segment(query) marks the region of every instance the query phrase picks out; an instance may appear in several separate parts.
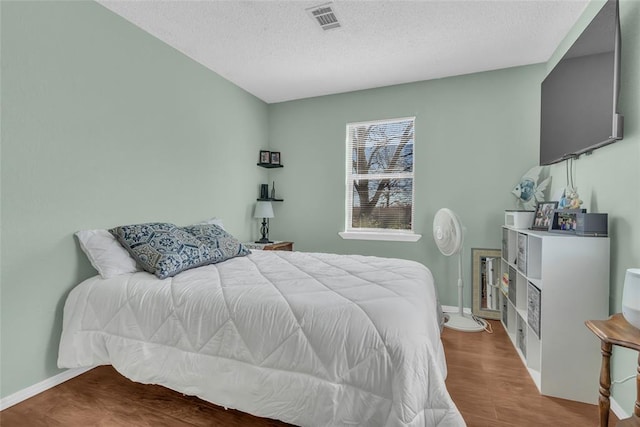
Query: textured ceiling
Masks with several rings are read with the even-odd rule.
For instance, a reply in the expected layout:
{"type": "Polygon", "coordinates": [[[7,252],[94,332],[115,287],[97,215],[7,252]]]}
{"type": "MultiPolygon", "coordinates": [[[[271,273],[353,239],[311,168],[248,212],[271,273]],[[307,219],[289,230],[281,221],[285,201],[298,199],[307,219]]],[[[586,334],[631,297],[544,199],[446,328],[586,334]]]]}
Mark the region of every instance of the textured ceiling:
{"type": "Polygon", "coordinates": [[[331,4],[342,26],[338,29],[323,31],[306,10],[325,1],[250,1],[192,0],[154,1],[135,0],[121,1],[99,0],[101,4],[171,46],[263,100],[270,103],[491,70],[547,61],[588,4],[588,0],[543,0],[351,1],[337,0],[331,4]]]}

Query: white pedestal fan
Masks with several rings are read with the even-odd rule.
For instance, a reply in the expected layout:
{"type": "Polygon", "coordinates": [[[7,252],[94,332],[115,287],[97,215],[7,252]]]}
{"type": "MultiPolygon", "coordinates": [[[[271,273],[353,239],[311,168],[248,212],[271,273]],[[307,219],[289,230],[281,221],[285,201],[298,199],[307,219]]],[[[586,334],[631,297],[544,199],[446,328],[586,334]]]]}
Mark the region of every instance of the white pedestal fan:
{"type": "Polygon", "coordinates": [[[486,322],[482,319],[467,315],[463,313],[463,284],[462,273],[463,229],[462,225],[457,215],[451,210],[446,208],[442,208],[435,214],[433,225],[433,234],[436,244],[443,255],[448,256],[458,254],[458,313],[445,313],[445,327],[456,330],[468,332],[475,332],[484,330],[487,326],[486,322]]]}

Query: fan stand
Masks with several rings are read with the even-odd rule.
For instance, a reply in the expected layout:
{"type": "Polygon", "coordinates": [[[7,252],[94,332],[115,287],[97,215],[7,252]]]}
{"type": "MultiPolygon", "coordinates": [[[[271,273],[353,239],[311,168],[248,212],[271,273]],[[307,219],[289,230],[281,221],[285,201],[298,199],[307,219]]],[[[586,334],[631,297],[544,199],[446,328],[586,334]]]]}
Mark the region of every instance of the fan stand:
{"type": "Polygon", "coordinates": [[[445,321],[444,326],[451,329],[466,332],[479,332],[485,330],[487,326],[486,320],[475,317],[468,316],[463,313],[463,292],[462,269],[462,251],[460,251],[458,261],[458,270],[459,274],[458,281],[458,313],[444,313],[445,321]]]}

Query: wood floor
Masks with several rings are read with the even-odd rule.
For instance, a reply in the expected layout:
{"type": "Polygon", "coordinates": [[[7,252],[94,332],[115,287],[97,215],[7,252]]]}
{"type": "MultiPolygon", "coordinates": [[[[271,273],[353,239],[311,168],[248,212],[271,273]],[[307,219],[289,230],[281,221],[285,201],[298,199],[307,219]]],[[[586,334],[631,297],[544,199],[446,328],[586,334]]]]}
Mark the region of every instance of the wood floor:
{"type": "MultiPolygon", "coordinates": [[[[5,410],[0,413],[0,426],[5,427],[24,426],[28,427],[49,426],[81,427],[90,426],[171,426],[280,427],[288,424],[259,418],[231,410],[226,410],[196,398],[182,395],[159,386],[137,384],[127,380],[110,367],[99,367],[5,410]]],[[[449,371],[447,381],[447,388],[469,427],[539,426],[598,427],[598,406],[540,396],[501,326],[496,322],[492,322],[495,333],[465,333],[444,329],[443,338],[449,371]]],[[[594,395],[598,390],[598,379],[594,378],[594,395]]],[[[615,416],[611,413],[610,426],[616,424],[615,416]]]]}
{"type": "MultiPolygon", "coordinates": [[[[465,333],[445,329],[442,335],[448,366],[447,388],[469,427],[546,426],[587,427],[597,427],[599,423],[598,406],[572,401],[548,397],[539,394],[536,387],[518,356],[501,324],[497,321],[490,321],[494,333],[465,333]]],[[[593,380],[593,393],[596,398],[598,394],[599,380],[597,372],[593,380]]],[[[613,427],[618,420],[611,411],[608,425],[613,427]]],[[[594,351],[600,352],[599,342],[594,335],[594,351]]]]}

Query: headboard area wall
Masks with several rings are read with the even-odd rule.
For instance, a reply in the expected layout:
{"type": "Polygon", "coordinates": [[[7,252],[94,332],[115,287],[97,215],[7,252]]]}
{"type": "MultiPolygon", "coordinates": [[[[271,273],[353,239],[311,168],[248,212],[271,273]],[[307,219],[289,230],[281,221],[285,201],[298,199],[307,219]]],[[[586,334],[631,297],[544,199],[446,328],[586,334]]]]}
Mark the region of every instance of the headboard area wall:
{"type": "Polygon", "coordinates": [[[1,394],[3,398],[60,372],[56,366],[63,302],[71,287],[95,273],[72,234],[80,229],[104,228],[146,221],[162,221],[185,225],[217,216],[223,219],[225,228],[242,240],[251,237],[252,211],[258,184],[267,174],[255,166],[258,150],[266,145],[268,105],[94,2],[2,2],[2,165],[1,373],[1,394]]]}

